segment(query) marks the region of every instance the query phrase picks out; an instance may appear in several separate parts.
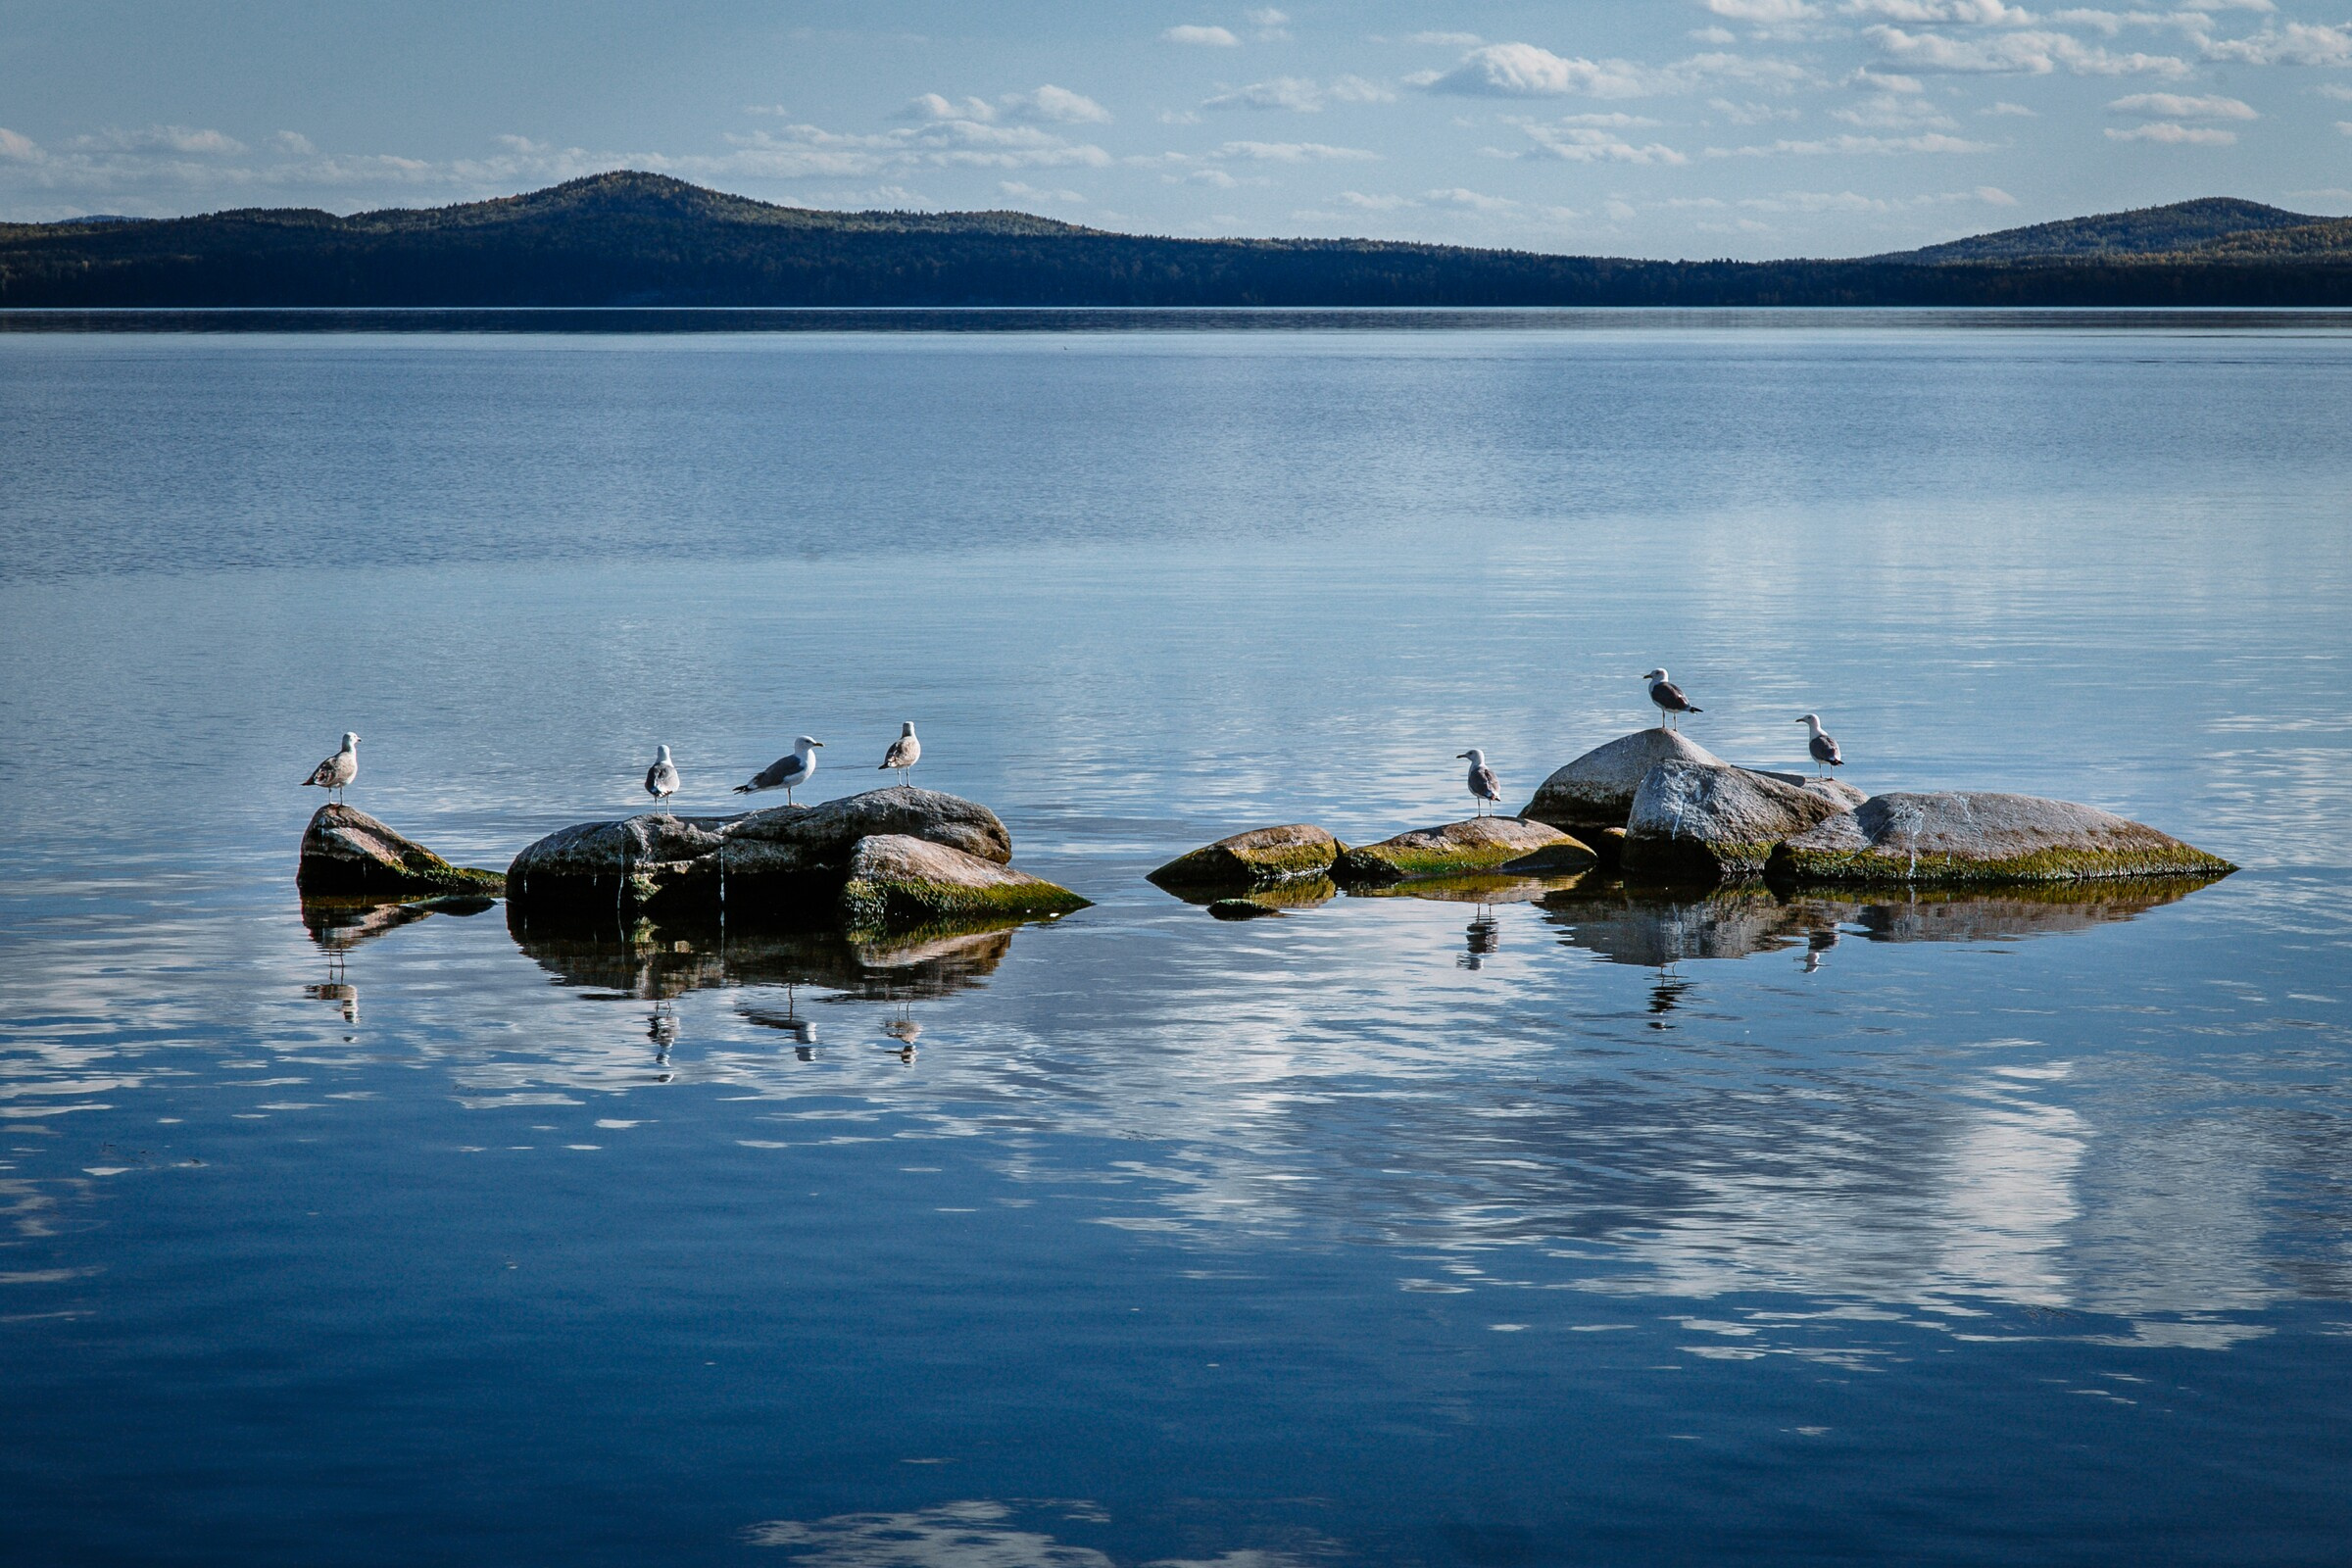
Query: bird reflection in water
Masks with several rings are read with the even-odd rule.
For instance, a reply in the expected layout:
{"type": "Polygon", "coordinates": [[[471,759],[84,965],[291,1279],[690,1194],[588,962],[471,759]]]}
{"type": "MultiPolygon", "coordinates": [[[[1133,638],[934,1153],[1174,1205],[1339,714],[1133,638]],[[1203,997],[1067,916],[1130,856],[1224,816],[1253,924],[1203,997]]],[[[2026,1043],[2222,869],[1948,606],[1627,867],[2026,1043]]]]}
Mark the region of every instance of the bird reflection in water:
{"type": "Polygon", "coordinates": [[[1841,935],[1835,926],[1807,933],[1807,949],[1802,961],[1802,972],[1809,975],[1818,972],[1822,966],[1824,954],[1838,945],[1841,935]]]}
{"type": "Polygon", "coordinates": [[[666,1071],[670,1065],[670,1053],[680,1034],[680,1020],[673,1002],[667,999],[659,999],[647,1021],[647,1036],[656,1048],[655,1064],[666,1071]]]}
{"type": "Polygon", "coordinates": [[[1671,964],[1659,968],[1657,979],[1651,989],[1648,1009],[1651,1014],[1650,1027],[1660,1030],[1672,1029],[1676,1025],[1665,1016],[1678,1008],[1684,996],[1690,988],[1691,982],[1678,974],[1671,964]]]}
{"type": "Polygon", "coordinates": [[[1484,969],[1486,959],[1499,950],[1499,921],[1494,906],[1480,905],[1475,907],[1474,917],[1467,927],[1465,940],[1466,952],[1456,956],[1456,966],[1472,971],[1484,969]]]}
{"type": "Polygon", "coordinates": [[[922,1025],[911,1016],[911,1004],[903,1004],[898,1013],[883,1024],[883,1033],[898,1043],[897,1054],[903,1063],[911,1064],[916,1056],[916,1042],[923,1032],[922,1025]]]}
{"type": "Polygon", "coordinates": [[[786,1003],[783,1009],[746,1005],[739,1008],[741,1015],[759,1026],[777,1030],[787,1035],[793,1042],[796,1060],[813,1063],[817,1035],[814,1021],[800,1014],[797,1008],[797,985],[789,982],[785,985],[786,1003]]]}

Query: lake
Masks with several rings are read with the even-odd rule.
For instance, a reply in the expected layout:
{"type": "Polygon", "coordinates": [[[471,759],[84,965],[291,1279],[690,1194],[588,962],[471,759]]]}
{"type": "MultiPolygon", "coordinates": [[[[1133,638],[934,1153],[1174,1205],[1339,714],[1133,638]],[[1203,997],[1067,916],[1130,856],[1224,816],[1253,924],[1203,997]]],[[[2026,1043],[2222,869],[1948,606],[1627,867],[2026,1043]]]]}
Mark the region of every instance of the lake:
{"type": "Polygon", "coordinates": [[[12,1563],[1311,1564],[2328,1562],[2352,1523],[2352,317],[1522,314],[1493,320],[902,320],[898,330],[750,330],[758,321],[203,323],[8,320],[0,370],[0,1504],[12,1563]],[[1803,767],[1802,711],[1820,711],[1860,788],[2007,788],[2096,804],[2175,833],[2244,867],[2210,887],[1953,900],[1544,887],[1479,898],[1353,897],[1233,925],[1143,881],[1158,862],[1242,827],[1313,820],[1353,843],[1468,814],[1457,752],[1483,747],[1514,810],[1552,767],[1654,718],[1639,674],[1659,663],[1704,707],[1689,734],[1738,762],[1803,767]],[[863,790],[903,719],[925,739],[917,781],[994,806],[1023,866],[1095,901],[1062,920],[914,951],[739,934],[717,949],[512,932],[501,908],[311,915],[292,885],[310,769],[347,728],[366,736],[352,803],[462,862],[495,867],[559,825],[636,811],[655,746],[671,746],[698,812],[807,733],[828,742],[807,800],[863,790]]]}

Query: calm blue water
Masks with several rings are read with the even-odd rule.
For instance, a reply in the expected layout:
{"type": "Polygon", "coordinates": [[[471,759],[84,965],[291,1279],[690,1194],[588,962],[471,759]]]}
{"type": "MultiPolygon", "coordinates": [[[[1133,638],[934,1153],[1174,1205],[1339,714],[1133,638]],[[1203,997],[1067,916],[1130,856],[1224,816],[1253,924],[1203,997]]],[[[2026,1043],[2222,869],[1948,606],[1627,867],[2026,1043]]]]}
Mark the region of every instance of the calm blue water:
{"type": "Polygon", "coordinates": [[[1051,1564],[2341,1561],[2352,1516],[2352,323],[2321,320],[1719,322],[1630,318],[1476,329],[666,334],[0,333],[0,1532],[10,1563],[1051,1564]],[[2247,867],[2189,897],[1901,904],[1521,888],[1494,904],[1370,897],[1234,926],[1156,892],[1141,872],[1225,831],[1304,818],[1355,840],[1461,815],[1457,751],[1484,746],[1516,803],[1559,761],[1648,719],[1637,673],[1662,662],[1707,710],[1692,735],[1736,760],[1793,765],[1818,709],[1864,787],[2009,787],[2091,802],[2156,823],[2247,867]],[[518,942],[497,909],[308,931],[291,885],[308,770],[346,727],[367,736],[354,802],[462,860],[496,865],[552,826],[631,809],[654,745],[671,744],[702,810],[805,730],[829,742],[815,795],[862,789],[903,717],[924,733],[921,781],[995,805],[1025,866],[1098,901],[1068,920],[927,953],[518,942]]]}

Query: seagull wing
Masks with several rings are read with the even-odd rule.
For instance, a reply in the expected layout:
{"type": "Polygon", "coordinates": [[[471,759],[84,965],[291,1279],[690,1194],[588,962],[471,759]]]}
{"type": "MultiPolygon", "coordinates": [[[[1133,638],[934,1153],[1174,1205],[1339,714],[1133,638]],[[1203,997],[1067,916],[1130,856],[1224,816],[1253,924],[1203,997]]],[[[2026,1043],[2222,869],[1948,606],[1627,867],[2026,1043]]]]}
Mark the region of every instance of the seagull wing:
{"type": "Polygon", "coordinates": [[[759,773],[748,783],[735,788],[735,793],[750,793],[799,783],[808,770],[799,754],[792,754],[780,759],[759,773]]]}
{"type": "Polygon", "coordinates": [[[914,761],[918,754],[915,742],[909,737],[902,737],[890,744],[883,762],[878,770],[883,770],[906,766],[914,761]]]}
{"type": "Polygon", "coordinates": [[[1472,792],[1480,799],[1500,800],[1499,780],[1492,767],[1481,766],[1473,770],[1471,777],[1472,792]]]}
{"type": "Polygon", "coordinates": [[[1691,706],[1679,686],[1669,681],[1660,681],[1651,685],[1651,695],[1654,704],[1671,711],[1699,711],[1691,706]]]}
{"type": "Polygon", "coordinates": [[[1833,737],[1823,733],[1813,736],[1809,743],[1810,753],[1817,761],[1832,765],[1842,765],[1842,757],[1837,742],[1833,737]]]}

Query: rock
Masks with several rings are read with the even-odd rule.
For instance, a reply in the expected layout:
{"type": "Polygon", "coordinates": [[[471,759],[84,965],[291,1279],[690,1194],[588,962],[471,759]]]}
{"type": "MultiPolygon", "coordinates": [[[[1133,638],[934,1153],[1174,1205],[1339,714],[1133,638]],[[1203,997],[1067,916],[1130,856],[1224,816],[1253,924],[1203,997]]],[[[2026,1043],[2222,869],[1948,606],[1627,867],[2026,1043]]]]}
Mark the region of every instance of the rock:
{"type": "Polygon", "coordinates": [[[738,914],[784,916],[831,914],[858,844],[866,837],[895,834],[945,846],[999,865],[1010,859],[1010,840],[1001,821],[985,807],[938,792],[898,785],[809,807],[786,806],[730,817],[678,817],[661,813],[566,827],[534,843],[517,856],[507,873],[513,899],[546,907],[630,905],[673,909],[725,907],[738,914]]]}
{"type": "Polygon", "coordinates": [[[1322,828],[1306,824],[1288,824],[1237,834],[1174,859],[1150,873],[1148,879],[1164,889],[1255,887],[1328,874],[1345,846],[1322,828]]]}
{"type": "Polygon", "coordinates": [[[1676,731],[1651,727],[1632,733],[1591,751],[1555,770],[1543,783],[1520,816],[1551,825],[1591,842],[1588,831],[1626,827],[1641,782],[1656,764],[1670,760],[1716,766],[1725,765],[1720,759],[1676,731]]]}
{"type": "Polygon", "coordinates": [[[1346,850],[1335,862],[1332,875],[1340,882],[1390,883],[1416,878],[1453,876],[1494,870],[1544,851],[1562,874],[1593,864],[1592,853],[1572,837],[1551,826],[1515,817],[1490,816],[1462,820],[1433,828],[1400,834],[1376,844],[1346,850]]]}
{"type": "Polygon", "coordinates": [[[328,804],[315,812],[302,839],[296,884],[303,895],[314,897],[392,897],[454,894],[495,896],[503,892],[505,879],[497,872],[455,865],[364,812],[340,804],[328,804]]]}
{"type": "Polygon", "coordinates": [[[2020,883],[2133,877],[2217,877],[2236,867],[2148,826],[2086,806],[2027,796],[1984,791],[1883,794],[1787,838],[1770,859],[1771,874],[1801,882],[1965,884],[2020,883]]]}
{"type": "Polygon", "coordinates": [[[1052,916],[1088,906],[1090,902],[1056,885],[943,844],[907,835],[879,833],[859,840],[855,849],[838,902],[844,923],[851,928],[920,927],[990,918],[1052,916]]]}
{"type": "Polygon", "coordinates": [[[1843,793],[1851,787],[1811,780],[1793,783],[1719,762],[1701,763],[1679,760],[1660,762],[1644,776],[1629,814],[1620,864],[1628,875],[1670,878],[1729,879],[1761,875],[1777,844],[1849,808],[1843,793]]]}
{"type": "Polygon", "coordinates": [[[1281,916],[1282,911],[1274,906],[1248,899],[1229,898],[1217,900],[1207,906],[1207,912],[1213,917],[1221,920],[1236,921],[1281,916]]]}

